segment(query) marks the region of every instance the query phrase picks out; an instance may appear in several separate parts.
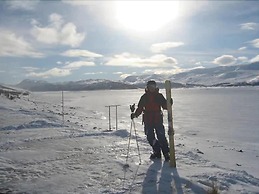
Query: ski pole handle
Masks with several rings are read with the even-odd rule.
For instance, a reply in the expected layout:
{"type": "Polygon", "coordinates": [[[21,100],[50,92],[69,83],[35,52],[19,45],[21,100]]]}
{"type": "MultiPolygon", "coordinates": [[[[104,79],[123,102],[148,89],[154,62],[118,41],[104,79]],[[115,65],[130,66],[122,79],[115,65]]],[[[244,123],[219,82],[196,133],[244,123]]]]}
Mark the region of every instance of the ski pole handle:
{"type": "Polygon", "coordinates": [[[132,113],[135,111],[135,103],[132,105],[130,105],[130,109],[132,113]]]}

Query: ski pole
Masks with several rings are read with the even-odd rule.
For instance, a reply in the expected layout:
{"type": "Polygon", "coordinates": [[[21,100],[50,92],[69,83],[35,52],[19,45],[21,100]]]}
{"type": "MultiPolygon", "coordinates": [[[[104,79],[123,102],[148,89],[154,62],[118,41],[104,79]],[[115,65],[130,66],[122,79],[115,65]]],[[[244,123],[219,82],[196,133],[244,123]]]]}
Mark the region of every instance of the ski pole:
{"type": "Polygon", "coordinates": [[[137,138],[137,134],[135,124],[134,119],[132,119],[132,123],[135,131],[136,142],[137,146],[139,159],[140,163],[138,164],[141,164],[141,159],[139,146],[137,138]]]}
{"type": "Polygon", "coordinates": [[[130,147],[131,135],[132,127],[132,123],[131,121],[130,133],[129,134],[128,147],[127,151],[126,162],[125,167],[129,167],[128,163],[129,153],[130,147]]]}
{"type": "MultiPolygon", "coordinates": [[[[136,140],[137,147],[138,151],[139,159],[140,163],[138,164],[142,164],[141,163],[140,151],[138,142],[137,138],[137,134],[135,124],[134,119],[133,117],[131,122],[134,128],[136,140]]],[[[135,104],[131,105],[130,104],[131,113],[134,113],[135,109],[135,104]]]]}

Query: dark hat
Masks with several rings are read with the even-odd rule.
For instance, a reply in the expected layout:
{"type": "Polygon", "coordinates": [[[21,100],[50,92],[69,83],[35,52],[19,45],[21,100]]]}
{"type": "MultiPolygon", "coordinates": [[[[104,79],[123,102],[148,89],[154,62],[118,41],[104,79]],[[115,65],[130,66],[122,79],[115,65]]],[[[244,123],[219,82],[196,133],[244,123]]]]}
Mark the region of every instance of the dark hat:
{"type": "Polygon", "coordinates": [[[156,86],[156,82],[153,80],[151,80],[147,82],[147,86],[152,86],[150,85],[155,86],[156,86]]]}

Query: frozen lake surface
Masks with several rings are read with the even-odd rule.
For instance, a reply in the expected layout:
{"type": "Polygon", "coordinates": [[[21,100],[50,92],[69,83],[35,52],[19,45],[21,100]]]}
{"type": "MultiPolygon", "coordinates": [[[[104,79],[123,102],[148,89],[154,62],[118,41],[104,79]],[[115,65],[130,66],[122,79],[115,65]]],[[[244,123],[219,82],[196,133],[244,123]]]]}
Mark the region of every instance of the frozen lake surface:
{"type": "MultiPolygon", "coordinates": [[[[85,91],[81,92],[64,92],[64,125],[62,121],[61,92],[51,92],[33,93],[28,97],[24,97],[12,101],[0,96],[1,121],[0,126],[0,191],[10,192],[39,193],[193,193],[206,193],[214,183],[218,185],[218,189],[223,193],[259,193],[259,119],[259,87],[241,87],[239,88],[213,88],[173,89],[172,94],[174,101],[173,109],[177,165],[177,169],[171,169],[167,163],[149,161],[149,155],[151,150],[145,138],[141,117],[135,119],[142,160],[142,165],[139,164],[136,146],[132,140],[129,162],[130,167],[126,170],[122,168],[125,163],[125,158],[127,151],[129,130],[131,125],[129,104],[137,103],[144,90],[85,91]],[[109,129],[108,120],[108,105],[118,105],[118,131],[115,130],[115,108],[111,107],[111,124],[113,131],[105,132],[109,129]]],[[[164,121],[167,128],[166,110],[164,111],[164,121]]],[[[165,95],[165,90],[159,91],[165,95]]]]}
{"type": "MultiPolygon", "coordinates": [[[[175,129],[177,133],[189,133],[199,135],[200,133],[204,137],[231,142],[233,141],[245,143],[259,143],[259,88],[254,87],[248,88],[225,88],[193,89],[176,89],[172,90],[172,94],[174,101],[173,109],[175,129]]],[[[118,108],[118,118],[119,122],[127,122],[130,114],[129,105],[135,103],[137,104],[140,97],[143,93],[143,90],[115,90],[113,91],[102,91],[72,92],[65,92],[65,106],[76,106],[86,113],[93,111],[98,111],[104,118],[108,117],[108,110],[107,105],[120,105],[118,108]]],[[[57,98],[55,104],[60,100],[60,93],[45,93],[43,94],[52,97],[51,94],[57,98]]],[[[115,108],[111,108],[112,121],[115,122],[115,108]]],[[[165,94],[165,90],[160,90],[161,93],[165,94]]],[[[138,119],[139,124],[142,119],[138,119]]]]}

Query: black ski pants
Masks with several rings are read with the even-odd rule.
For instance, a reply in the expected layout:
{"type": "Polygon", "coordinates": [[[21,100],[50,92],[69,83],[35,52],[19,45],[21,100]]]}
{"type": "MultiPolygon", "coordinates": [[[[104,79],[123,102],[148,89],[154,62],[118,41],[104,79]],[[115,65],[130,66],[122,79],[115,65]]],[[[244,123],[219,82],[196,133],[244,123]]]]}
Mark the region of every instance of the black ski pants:
{"type": "Polygon", "coordinates": [[[151,123],[145,123],[144,128],[147,139],[150,145],[152,146],[154,153],[159,154],[161,154],[161,149],[164,156],[165,155],[169,153],[169,149],[168,142],[165,135],[165,130],[164,126],[162,122],[157,122],[159,123],[155,123],[149,124],[151,123]]]}

